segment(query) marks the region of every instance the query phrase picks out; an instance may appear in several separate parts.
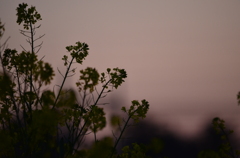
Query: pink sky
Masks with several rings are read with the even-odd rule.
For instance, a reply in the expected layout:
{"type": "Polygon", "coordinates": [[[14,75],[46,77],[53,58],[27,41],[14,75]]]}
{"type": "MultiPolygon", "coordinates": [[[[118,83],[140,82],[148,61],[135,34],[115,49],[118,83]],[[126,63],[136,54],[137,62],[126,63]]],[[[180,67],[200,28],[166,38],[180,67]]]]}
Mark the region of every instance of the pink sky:
{"type": "MultiPolygon", "coordinates": [[[[139,100],[144,99],[148,100],[151,106],[148,117],[150,119],[156,118],[156,122],[165,122],[171,128],[178,128],[180,134],[190,135],[197,131],[204,121],[211,121],[212,117],[219,116],[230,121],[239,120],[240,109],[237,105],[236,95],[240,89],[240,17],[240,0],[200,0],[196,1],[190,0],[138,0],[126,1],[94,0],[90,1],[84,0],[77,0],[67,1],[59,0],[43,1],[29,0],[24,2],[36,7],[43,19],[40,23],[42,24],[38,35],[45,33],[43,48],[41,49],[40,56],[46,55],[45,59],[50,62],[54,67],[58,67],[63,70],[62,56],[66,53],[65,47],[79,41],[88,43],[90,47],[90,54],[80,69],[90,66],[95,67],[101,72],[110,67],[126,68],[128,74],[128,78],[123,86],[109,97],[120,97],[125,106],[135,99],[139,100]]],[[[0,17],[6,28],[5,37],[10,36],[9,47],[21,51],[20,44],[27,47],[24,37],[18,33],[20,28],[16,22],[16,8],[20,2],[16,0],[0,0],[0,17]]],[[[78,76],[68,80],[72,86],[78,76]]],[[[61,82],[58,75],[55,82],[61,82]]]]}

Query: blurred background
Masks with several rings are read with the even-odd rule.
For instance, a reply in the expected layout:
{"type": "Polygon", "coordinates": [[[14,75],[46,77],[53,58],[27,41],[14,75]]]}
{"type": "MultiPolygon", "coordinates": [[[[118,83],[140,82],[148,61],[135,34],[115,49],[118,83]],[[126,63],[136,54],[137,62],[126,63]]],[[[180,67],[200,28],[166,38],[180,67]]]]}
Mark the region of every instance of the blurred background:
{"type": "MultiPolygon", "coordinates": [[[[56,0],[47,1],[25,0],[24,3],[35,6],[42,17],[41,26],[37,33],[36,37],[46,34],[39,42],[43,41],[43,47],[39,53],[39,57],[45,56],[45,60],[51,63],[55,69],[56,75],[54,83],[59,84],[63,80],[57,72],[57,66],[60,70],[65,71],[61,58],[66,52],[65,47],[79,41],[89,43],[90,53],[83,65],[76,67],[80,70],[88,66],[96,67],[100,73],[109,68],[117,67],[126,69],[128,77],[123,85],[108,96],[108,102],[107,109],[113,112],[118,111],[123,106],[130,106],[131,100],[148,100],[150,104],[150,109],[146,119],[147,122],[157,126],[163,130],[175,134],[178,138],[194,139],[206,130],[212,119],[217,116],[225,119],[228,125],[234,128],[236,134],[240,132],[239,120],[240,108],[237,103],[237,94],[240,89],[240,74],[239,70],[240,64],[240,1],[232,0],[214,0],[210,1],[204,0],[199,1],[185,0],[150,0],[114,1],[106,0],[96,1],[74,0],[70,1],[56,0]]],[[[0,0],[0,17],[6,28],[5,37],[11,36],[7,46],[22,51],[20,44],[26,48],[30,48],[23,37],[19,32],[20,27],[16,22],[16,9],[20,1],[16,0],[0,0]]],[[[74,87],[79,75],[67,79],[67,86],[74,87]]]]}

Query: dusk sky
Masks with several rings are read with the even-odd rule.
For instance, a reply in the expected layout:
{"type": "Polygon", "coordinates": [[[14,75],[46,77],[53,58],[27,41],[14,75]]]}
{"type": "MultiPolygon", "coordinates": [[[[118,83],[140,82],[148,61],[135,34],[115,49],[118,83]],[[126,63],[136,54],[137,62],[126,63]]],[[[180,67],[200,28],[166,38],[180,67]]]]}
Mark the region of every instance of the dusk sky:
{"type": "MultiPolygon", "coordinates": [[[[240,88],[240,0],[234,0],[124,0],[72,0],[68,1],[60,0],[41,1],[33,0],[24,1],[14,0],[0,0],[0,17],[6,28],[4,39],[11,37],[8,43],[8,48],[15,48],[22,52],[20,44],[29,49],[24,37],[19,32],[20,27],[16,22],[16,9],[19,3],[25,2],[36,7],[37,11],[42,15],[41,28],[37,31],[37,36],[46,34],[39,42],[44,41],[43,46],[39,54],[40,58],[45,55],[45,60],[51,63],[57,75],[57,66],[64,71],[62,56],[67,53],[65,47],[79,41],[88,43],[90,48],[89,55],[81,66],[77,66],[79,70],[88,66],[95,67],[101,72],[109,68],[117,67],[126,69],[128,75],[125,84],[108,97],[118,98],[124,106],[130,105],[131,100],[149,100],[150,108],[147,118],[158,123],[165,123],[166,127],[176,131],[181,135],[192,136],[201,129],[201,125],[211,122],[211,118],[218,116],[229,121],[234,125],[238,125],[235,130],[240,131],[240,108],[237,103],[236,96],[240,88]]],[[[68,84],[73,86],[78,76],[68,79],[68,84]]],[[[59,84],[62,80],[58,74],[53,82],[59,84]]]]}

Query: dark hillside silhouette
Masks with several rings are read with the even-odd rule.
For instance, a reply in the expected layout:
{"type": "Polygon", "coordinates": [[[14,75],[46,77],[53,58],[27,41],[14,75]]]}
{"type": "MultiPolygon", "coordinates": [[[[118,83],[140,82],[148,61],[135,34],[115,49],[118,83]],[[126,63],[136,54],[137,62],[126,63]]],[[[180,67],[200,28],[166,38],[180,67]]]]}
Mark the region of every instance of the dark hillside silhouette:
{"type": "MultiPolygon", "coordinates": [[[[197,157],[198,153],[203,150],[217,150],[219,145],[221,144],[221,140],[219,136],[216,133],[210,123],[209,124],[202,128],[205,128],[204,133],[197,138],[190,140],[185,139],[181,138],[174,133],[169,131],[164,130],[164,125],[158,124],[154,124],[151,122],[144,120],[133,128],[129,128],[126,133],[128,133],[123,137],[129,139],[123,139],[121,146],[130,145],[132,141],[133,142],[146,144],[150,142],[152,138],[159,138],[163,143],[163,149],[159,154],[149,153],[147,154],[151,157],[155,157],[157,158],[167,156],[165,157],[173,158],[180,157],[189,158],[193,158],[197,157]]],[[[234,146],[237,150],[238,148],[237,143],[232,142],[234,146]]],[[[236,140],[233,135],[232,140],[236,140]]]]}

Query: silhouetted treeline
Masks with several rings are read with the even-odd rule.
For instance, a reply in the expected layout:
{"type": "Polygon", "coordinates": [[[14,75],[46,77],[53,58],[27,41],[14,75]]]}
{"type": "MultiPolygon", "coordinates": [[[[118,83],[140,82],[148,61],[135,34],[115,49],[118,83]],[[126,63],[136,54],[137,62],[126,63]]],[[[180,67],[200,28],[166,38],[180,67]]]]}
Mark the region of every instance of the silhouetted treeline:
{"type": "MultiPolygon", "coordinates": [[[[121,144],[119,144],[119,149],[126,145],[129,145],[134,142],[139,143],[148,144],[151,140],[153,138],[157,138],[161,140],[163,144],[163,148],[161,152],[157,154],[150,152],[149,151],[148,156],[155,158],[164,157],[173,158],[180,157],[189,158],[193,158],[197,157],[198,153],[203,150],[218,150],[219,145],[221,144],[221,140],[219,134],[218,136],[211,125],[211,122],[203,128],[205,128],[203,134],[196,138],[191,139],[187,139],[181,138],[180,137],[176,135],[178,129],[176,129],[176,133],[171,132],[166,130],[164,126],[160,124],[153,124],[152,122],[148,121],[141,121],[139,124],[131,128],[130,126],[126,132],[125,139],[122,140],[121,144]]],[[[233,134],[231,137],[232,144],[235,149],[238,149],[238,143],[236,137],[235,139],[233,134]]]]}

